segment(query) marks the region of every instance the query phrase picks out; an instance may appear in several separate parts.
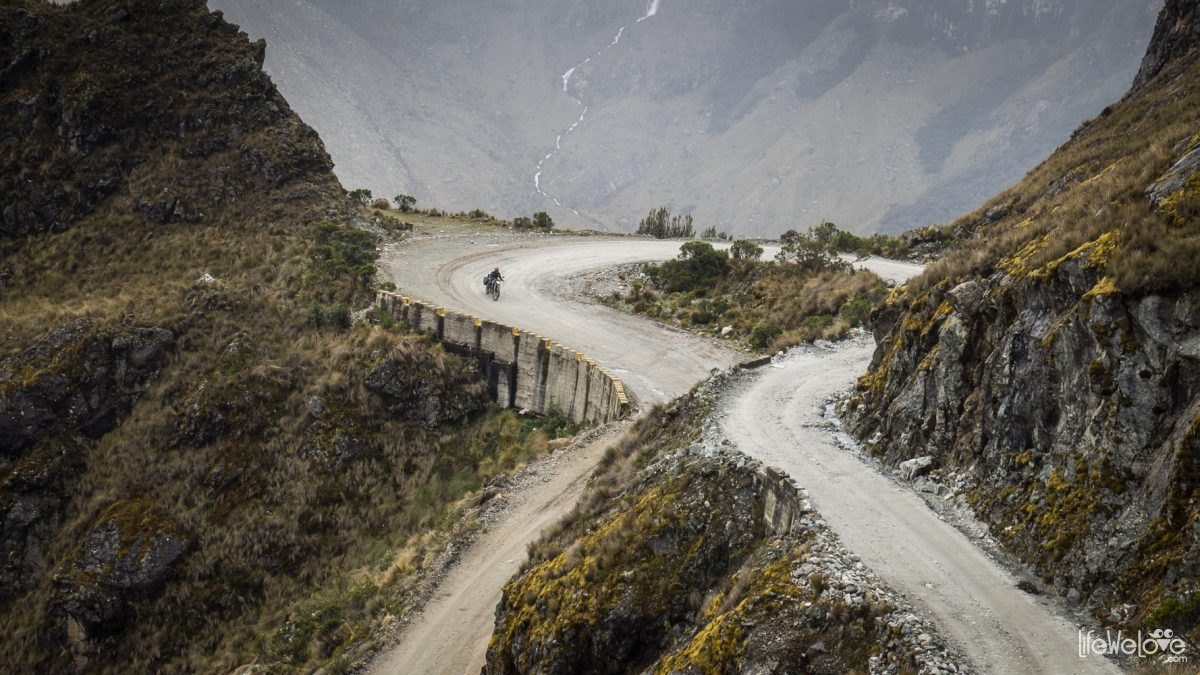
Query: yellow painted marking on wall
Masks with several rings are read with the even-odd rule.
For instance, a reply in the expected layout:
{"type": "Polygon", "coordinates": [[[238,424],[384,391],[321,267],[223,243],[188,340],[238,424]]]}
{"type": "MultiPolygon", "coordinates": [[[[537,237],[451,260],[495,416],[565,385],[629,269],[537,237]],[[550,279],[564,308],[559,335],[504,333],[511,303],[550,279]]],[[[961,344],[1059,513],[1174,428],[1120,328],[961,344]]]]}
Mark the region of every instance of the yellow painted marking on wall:
{"type": "Polygon", "coordinates": [[[445,308],[441,307],[438,307],[436,311],[437,315],[441,317],[445,317],[446,312],[445,308]]]}

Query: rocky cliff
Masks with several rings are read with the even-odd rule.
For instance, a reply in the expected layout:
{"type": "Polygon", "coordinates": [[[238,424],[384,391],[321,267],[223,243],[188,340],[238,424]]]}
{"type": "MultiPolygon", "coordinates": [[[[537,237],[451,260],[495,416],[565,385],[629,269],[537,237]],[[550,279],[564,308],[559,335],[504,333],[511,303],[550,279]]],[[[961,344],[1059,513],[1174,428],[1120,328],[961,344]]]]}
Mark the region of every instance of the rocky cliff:
{"type": "Polygon", "coordinates": [[[965,242],[892,296],[873,318],[879,345],[871,367],[844,408],[854,430],[873,452],[893,464],[925,455],[989,527],[996,540],[1056,589],[1103,620],[1133,629],[1163,625],[1195,633],[1200,615],[1200,533],[1195,526],[1200,505],[1200,271],[1195,261],[1200,258],[1200,63],[1195,36],[1195,2],[1167,2],[1134,91],[1079,128],[1068,142],[1018,184],[951,227],[965,242]]]}
{"type": "Polygon", "coordinates": [[[1200,12],[1197,12],[1196,3],[1186,0],[1168,0],[1162,11],[1148,50],[1143,59],[1134,83],[1135,89],[1144,85],[1157,75],[1167,65],[1179,58],[1186,56],[1200,41],[1200,12]]]}
{"type": "Polygon", "coordinates": [[[376,240],[357,223],[319,137],[295,115],[261,68],[264,49],[198,0],[87,0],[66,4],[18,0],[0,6],[0,394],[0,662],[11,672],[229,672],[250,661],[278,668],[314,668],[347,658],[382,614],[408,606],[403,580],[431,554],[417,546],[392,565],[410,535],[447,521],[446,507],[474,485],[520,458],[532,433],[513,417],[484,414],[486,389],[475,368],[417,337],[371,325],[349,329],[350,308],[371,302],[376,240]]]}

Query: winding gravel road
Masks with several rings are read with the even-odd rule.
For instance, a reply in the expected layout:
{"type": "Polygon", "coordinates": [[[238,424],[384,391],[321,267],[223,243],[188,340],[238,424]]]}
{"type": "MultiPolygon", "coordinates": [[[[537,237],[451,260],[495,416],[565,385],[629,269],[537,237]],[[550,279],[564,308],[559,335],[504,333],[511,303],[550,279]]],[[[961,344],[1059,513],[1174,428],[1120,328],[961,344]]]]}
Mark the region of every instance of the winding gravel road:
{"type": "Polygon", "coordinates": [[[798,350],[762,369],[739,391],[726,397],[722,425],[724,433],[743,452],[782,469],[807,490],[813,505],[847,546],[886,581],[937,622],[944,635],[958,645],[981,673],[1119,673],[1118,668],[1099,656],[1079,658],[1076,627],[1058,615],[1045,601],[1015,588],[1016,579],[989,558],[962,533],[939,518],[912,490],[899,486],[835,443],[821,414],[827,399],[849,388],[870,362],[874,341],[864,336],[826,349],[815,347],[798,350]]]}
{"type": "MultiPolygon", "coordinates": [[[[808,490],[815,506],[845,542],[888,583],[924,608],[983,673],[1116,673],[1116,667],[1099,657],[1084,661],[1076,655],[1076,630],[1048,606],[1013,587],[1014,579],[913,495],[833,443],[819,416],[828,397],[848,387],[868,365],[873,345],[863,338],[830,349],[800,351],[758,372],[745,387],[726,398],[723,423],[724,431],[743,451],[783,468],[808,490]]],[[[661,402],[682,394],[711,371],[744,360],[748,356],[722,344],[559,294],[563,278],[594,268],[675,257],[679,243],[605,237],[515,237],[503,234],[423,238],[385,250],[380,267],[404,292],[424,300],[530,330],[584,352],[623,379],[639,401],[661,402]],[[507,278],[499,303],[483,296],[481,278],[497,265],[507,278]]],[[[477,672],[491,627],[491,610],[506,579],[484,565],[462,571],[463,581],[447,580],[439,602],[401,636],[399,648],[377,660],[373,673],[409,672],[418,655],[424,672],[477,672]]],[[[513,550],[513,540],[490,533],[479,540],[473,560],[493,560],[500,549],[513,550]]],[[[904,280],[920,268],[889,261],[868,261],[863,265],[892,280],[904,280]]],[[[544,494],[548,509],[568,511],[572,500],[544,494]]],[[[585,461],[570,466],[581,478],[593,468],[585,461]]],[[[564,475],[557,483],[578,487],[576,476],[564,475]]],[[[521,535],[534,539],[541,528],[524,528],[521,535]]]]}

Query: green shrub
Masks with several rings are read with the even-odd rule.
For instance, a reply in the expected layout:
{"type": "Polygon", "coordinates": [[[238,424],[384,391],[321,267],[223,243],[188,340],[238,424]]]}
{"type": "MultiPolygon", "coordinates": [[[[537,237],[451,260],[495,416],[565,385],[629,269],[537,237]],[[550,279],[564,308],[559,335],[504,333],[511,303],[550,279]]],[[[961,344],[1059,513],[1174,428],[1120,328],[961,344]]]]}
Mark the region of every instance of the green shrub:
{"type": "Polygon", "coordinates": [[[372,194],[371,190],[364,188],[358,188],[360,189],[351,190],[348,194],[349,197],[360,205],[365,207],[372,201],[372,194]]]}
{"type": "Polygon", "coordinates": [[[416,203],[416,199],[409,195],[401,194],[397,194],[393,199],[396,206],[397,210],[407,213],[413,209],[416,203]]]}
{"type": "Polygon", "coordinates": [[[365,287],[376,272],[375,264],[379,256],[374,236],[369,232],[350,226],[340,226],[330,221],[326,220],[317,224],[316,244],[312,250],[311,256],[317,267],[332,277],[349,277],[354,287],[365,287]]]}
{"type": "Polygon", "coordinates": [[[754,242],[747,240],[737,240],[732,245],[729,250],[731,257],[735,260],[757,260],[762,256],[764,249],[754,242]]]}
{"type": "Polygon", "coordinates": [[[844,303],[838,313],[852,326],[863,325],[869,316],[872,308],[872,303],[868,298],[860,297],[857,297],[844,303]]]}
{"type": "MultiPolygon", "coordinates": [[[[652,278],[659,287],[669,291],[693,291],[711,286],[719,279],[729,273],[728,255],[723,251],[717,251],[710,243],[699,241],[691,241],[682,245],[680,254],[676,259],[665,262],[654,270],[655,274],[652,278]]],[[[647,267],[647,274],[651,268],[647,267]]]]}
{"type": "Polygon", "coordinates": [[[750,342],[753,347],[761,349],[766,347],[770,344],[779,336],[782,331],[779,327],[773,324],[760,323],[754,326],[750,336],[750,342]]]}

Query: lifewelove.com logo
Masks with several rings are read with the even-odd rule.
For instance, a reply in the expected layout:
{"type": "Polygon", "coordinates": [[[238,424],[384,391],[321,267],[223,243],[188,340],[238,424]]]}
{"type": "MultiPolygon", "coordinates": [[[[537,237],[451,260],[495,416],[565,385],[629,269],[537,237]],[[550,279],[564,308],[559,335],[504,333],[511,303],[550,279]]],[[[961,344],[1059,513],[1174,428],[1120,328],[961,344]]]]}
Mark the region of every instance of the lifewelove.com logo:
{"type": "Polygon", "coordinates": [[[1106,656],[1122,656],[1159,659],[1164,662],[1187,662],[1193,647],[1185,638],[1174,635],[1172,629],[1157,629],[1144,634],[1140,630],[1135,633],[1105,631],[1102,635],[1093,630],[1084,631],[1080,629],[1078,633],[1079,656],[1082,658],[1094,654],[1106,656]]]}

